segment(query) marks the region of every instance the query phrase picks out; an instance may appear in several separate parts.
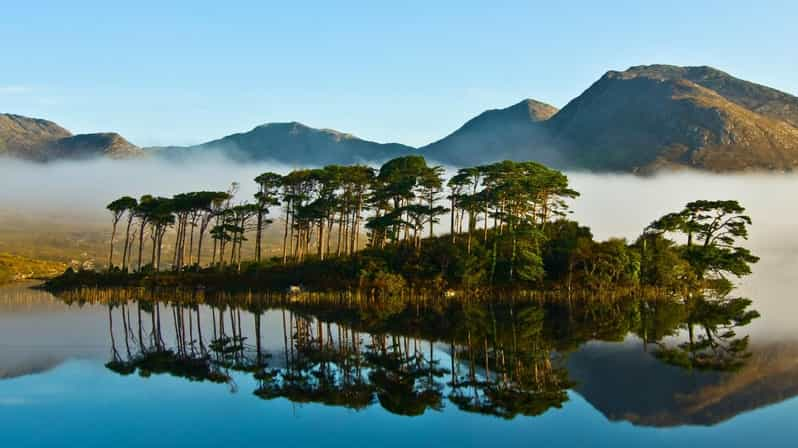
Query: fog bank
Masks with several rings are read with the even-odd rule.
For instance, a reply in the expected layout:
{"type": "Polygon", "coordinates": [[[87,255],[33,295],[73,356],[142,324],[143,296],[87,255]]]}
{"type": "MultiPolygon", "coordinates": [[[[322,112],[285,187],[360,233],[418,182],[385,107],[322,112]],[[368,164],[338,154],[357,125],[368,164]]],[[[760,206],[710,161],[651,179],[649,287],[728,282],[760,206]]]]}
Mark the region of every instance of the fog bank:
{"type": "MultiPolygon", "coordinates": [[[[752,298],[764,317],[751,325],[761,330],[796,333],[794,322],[798,305],[792,296],[798,285],[798,235],[795,230],[798,219],[798,203],[792,198],[798,191],[798,175],[718,175],[691,173],[669,174],[651,177],[570,173],[572,186],[582,195],[572,203],[572,218],[591,228],[597,239],[620,237],[634,240],[649,223],[663,214],[681,209],[686,202],[699,199],[736,199],[747,208],[754,221],[748,246],[763,259],[754,268],[755,274],[741,283],[740,292],[752,298]]],[[[123,195],[138,197],[144,194],[167,196],[182,192],[200,190],[226,190],[234,180],[242,185],[236,200],[250,200],[256,189],[253,179],[264,171],[287,172],[296,167],[273,163],[257,163],[239,164],[211,154],[199,160],[173,162],[153,159],[132,161],[101,160],[57,163],[43,165],[0,159],[0,228],[7,229],[19,222],[45,221],[68,225],[75,231],[83,228],[106,229],[109,216],[104,208],[107,203],[123,195]]],[[[439,229],[443,230],[448,219],[442,217],[439,229]]],[[[0,242],[9,235],[0,233],[0,242]]],[[[22,228],[27,233],[38,231],[22,228]]]]}

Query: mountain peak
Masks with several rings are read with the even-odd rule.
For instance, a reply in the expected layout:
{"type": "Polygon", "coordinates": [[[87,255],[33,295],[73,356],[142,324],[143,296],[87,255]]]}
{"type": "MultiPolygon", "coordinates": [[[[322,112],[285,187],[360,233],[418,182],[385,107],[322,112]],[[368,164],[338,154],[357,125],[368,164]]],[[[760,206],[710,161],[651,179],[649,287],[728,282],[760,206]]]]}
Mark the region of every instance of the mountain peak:
{"type": "Polygon", "coordinates": [[[516,112],[535,122],[544,121],[556,114],[558,110],[557,108],[546,103],[529,98],[527,98],[514,105],[507,108],[504,110],[516,112]]]}
{"type": "Polygon", "coordinates": [[[609,72],[547,122],[556,138],[555,143],[571,163],[589,169],[626,171],[630,169],[648,171],[668,167],[691,167],[715,171],[769,170],[792,170],[798,167],[798,131],[790,121],[798,122],[798,99],[782,92],[742,80],[710,67],[682,67],[663,65],[633,67],[623,72],[609,72]]]}
{"type": "Polygon", "coordinates": [[[321,165],[333,163],[356,163],[382,160],[405,154],[415,149],[409,146],[393,143],[383,144],[362,139],[350,134],[331,129],[320,129],[311,127],[296,121],[264,123],[247,132],[238,133],[198,145],[182,148],[172,147],[161,153],[169,157],[184,157],[199,150],[220,151],[233,159],[241,161],[254,161],[267,160],[288,163],[301,163],[311,165],[321,165]]]}
{"type": "Polygon", "coordinates": [[[534,149],[541,144],[545,137],[544,123],[558,112],[557,108],[545,103],[532,99],[525,99],[504,109],[493,109],[485,111],[473,118],[449,135],[420,149],[424,153],[437,160],[458,164],[467,164],[480,163],[488,156],[495,160],[510,159],[527,159],[532,158],[547,159],[539,152],[535,153],[534,149]]]}
{"type": "Polygon", "coordinates": [[[309,126],[297,121],[290,121],[288,122],[274,122],[262,124],[254,128],[251,132],[285,132],[296,135],[310,133],[326,134],[337,140],[354,139],[359,139],[352,134],[339,131],[334,129],[326,128],[316,128],[309,126]]]}
{"type": "Polygon", "coordinates": [[[731,78],[731,75],[709,66],[681,66],[661,64],[655,64],[651,65],[645,65],[633,66],[624,71],[608,71],[605,75],[606,78],[615,79],[631,79],[639,77],[643,77],[660,80],[701,79],[713,79],[726,77],[731,78]]]}
{"type": "Polygon", "coordinates": [[[687,81],[714,91],[729,101],[754,112],[767,117],[785,122],[794,127],[798,127],[798,97],[769,87],[737,78],[721,70],[708,66],[641,65],[632,67],[623,72],[615,71],[608,71],[601,80],[627,80],[639,78],[646,78],[661,81],[687,81]]]}

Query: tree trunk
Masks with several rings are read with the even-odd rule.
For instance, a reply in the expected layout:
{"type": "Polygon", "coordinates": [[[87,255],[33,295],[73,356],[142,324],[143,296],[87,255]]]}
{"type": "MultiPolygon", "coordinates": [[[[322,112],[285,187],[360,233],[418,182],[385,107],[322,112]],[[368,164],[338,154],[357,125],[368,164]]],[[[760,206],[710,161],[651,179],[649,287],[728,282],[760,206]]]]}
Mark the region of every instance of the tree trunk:
{"type": "Polygon", "coordinates": [[[359,193],[358,199],[358,203],[356,209],[355,225],[354,230],[355,235],[354,240],[354,247],[353,252],[358,250],[359,246],[360,226],[362,210],[362,197],[359,193]]]}
{"type": "Polygon", "coordinates": [[[125,245],[123,250],[123,254],[122,269],[123,271],[127,272],[127,262],[129,246],[130,234],[130,229],[133,217],[134,215],[130,214],[127,222],[125,236],[125,245]]]}
{"type": "Polygon", "coordinates": [[[451,242],[453,245],[456,241],[455,225],[456,205],[454,193],[452,193],[451,201],[451,205],[450,228],[451,242]]]}
{"type": "Polygon", "coordinates": [[[319,228],[318,247],[318,255],[320,260],[324,260],[324,251],[323,249],[325,233],[325,223],[323,218],[320,218],[318,224],[319,228]]]}
{"type": "Polygon", "coordinates": [[[260,263],[261,261],[262,234],[263,218],[263,210],[259,209],[257,214],[256,235],[256,243],[255,254],[256,262],[260,263]]]}
{"type": "Polygon", "coordinates": [[[114,242],[118,220],[119,219],[114,219],[112,229],[112,233],[110,243],[110,251],[109,258],[108,269],[110,272],[113,268],[113,258],[114,246],[114,242]]]}
{"type": "Polygon", "coordinates": [[[287,252],[288,236],[289,224],[290,206],[291,202],[287,200],[286,205],[286,212],[284,230],[283,240],[282,261],[284,265],[287,261],[287,252]]]}
{"type": "Polygon", "coordinates": [[[193,264],[192,260],[193,258],[193,246],[194,232],[194,228],[196,224],[197,223],[194,219],[191,223],[190,235],[189,242],[189,246],[188,261],[189,265],[193,264]]]}

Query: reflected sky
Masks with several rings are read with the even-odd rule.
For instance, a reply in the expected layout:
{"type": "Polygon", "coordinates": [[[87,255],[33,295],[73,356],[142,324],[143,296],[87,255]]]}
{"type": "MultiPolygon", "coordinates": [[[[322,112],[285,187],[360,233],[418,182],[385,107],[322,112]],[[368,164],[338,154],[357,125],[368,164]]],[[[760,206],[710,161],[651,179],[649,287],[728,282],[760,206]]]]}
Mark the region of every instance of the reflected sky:
{"type": "MultiPolygon", "coordinates": [[[[83,446],[249,446],[268,444],[287,447],[300,446],[439,446],[443,445],[486,446],[500,442],[564,447],[594,445],[624,447],[689,445],[730,447],[745,446],[767,434],[768,446],[793,446],[798,400],[794,399],[738,416],[735,420],[711,427],[678,427],[665,430],[635,426],[627,422],[610,422],[579,394],[571,392],[566,408],[552,410],[539,417],[506,420],[461,412],[452,406],[414,418],[393,415],[375,406],[358,411],[313,404],[297,405],[285,399],[264,401],[248,393],[230,394],[226,388],[207,383],[193,383],[171,376],[159,376],[143,379],[136,376],[122,377],[111,374],[99,364],[88,361],[71,361],[45,374],[32,375],[0,382],[0,416],[6,446],[24,447],[55,446],[74,443],[83,446]]],[[[235,378],[241,390],[255,388],[255,381],[243,374],[235,378]]]]}

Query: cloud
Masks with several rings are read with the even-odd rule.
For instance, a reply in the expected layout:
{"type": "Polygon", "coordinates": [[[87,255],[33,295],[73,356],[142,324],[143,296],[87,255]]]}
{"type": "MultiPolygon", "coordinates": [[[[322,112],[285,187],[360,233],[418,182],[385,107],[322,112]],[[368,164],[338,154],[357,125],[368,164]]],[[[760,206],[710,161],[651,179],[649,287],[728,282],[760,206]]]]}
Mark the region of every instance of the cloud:
{"type": "MultiPolygon", "coordinates": [[[[798,203],[789,199],[798,189],[798,175],[724,175],[693,173],[665,174],[653,177],[568,173],[573,187],[582,195],[572,202],[573,218],[590,227],[598,240],[621,236],[632,242],[653,219],[681,209],[687,202],[698,199],[737,199],[746,208],[754,221],[749,240],[744,244],[763,259],[753,267],[755,274],[741,281],[739,294],[754,299],[754,307],[763,315],[748,328],[761,339],[765,334],[777,337],[795,334],[795,316],[798,312],[798,301],[793,300],[798,284],[798,240],[795,236],[795,224],[798,220],[798,203]]],[[[241,184],[235,202],[252,200],[256,189],[253,179],[265,170],[285,173],[296,166],[265,162],[233,163],[220,152],[211,151],[196,159],[167,161],[153,158],[127,161],[101,160],[38,164],[0,158],[0,231],[16,232],[5,238],[21,238],[24,228],[33,234],[24,236],[33,241],[50,234],[51,228],[39,235],[40,223],[51,223],[69,231],[70,241],[83,241],[92,229],[109,230],[110,219],[105,205],[122,195],[140,196],[146,194],[169,196],[186,191],[209,190],[225,191],[233,180],[241,184]]],[[[445,231],[448,218],[444,217],[437,230],[445,231]]],[[[447,172],[450,176],[456,169],[447,166],[447,172]]],[[[274,218],[281,212],[276,208],[274,218]]]]}

